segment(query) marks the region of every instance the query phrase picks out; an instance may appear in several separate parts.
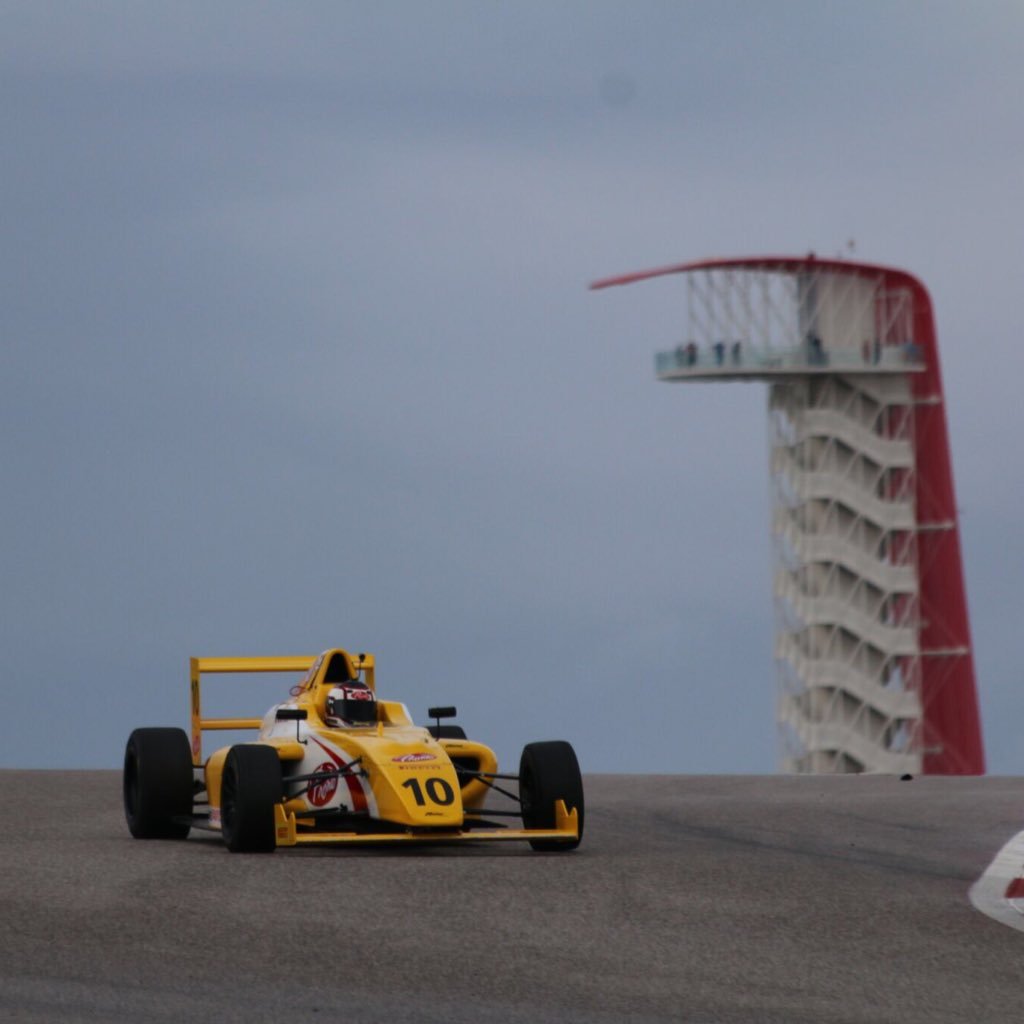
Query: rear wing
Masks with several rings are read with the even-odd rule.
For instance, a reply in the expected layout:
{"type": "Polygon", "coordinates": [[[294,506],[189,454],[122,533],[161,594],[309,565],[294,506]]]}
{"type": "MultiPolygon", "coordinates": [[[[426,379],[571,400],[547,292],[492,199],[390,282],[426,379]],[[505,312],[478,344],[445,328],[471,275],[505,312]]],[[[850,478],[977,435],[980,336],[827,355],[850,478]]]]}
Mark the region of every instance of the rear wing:
{"type": "MultiPolygon", "coordinates": [[[[307,673],[317,661],[318,655],[301,655],[303,656],[190,658],[191,726],[191,742],[193,763],[197,766],[202,764],[202,735],[203,731],[259,729],[262,724],[261,718],[203,718],[201,710],[201,679],[204,674],[296,672],[307,673]]],[[[372,655],[360,654],[355,663],[364,675],[370,687],[374,688],[374,659],[372,655]]]]}
{"type": "Polygon", "coordinates": [[[209,730],[225,730],[258,729],[262,724],[262,718],[203,718],[201,711],[201,679],[203,674],[230,673],[307,672],[316,660],[316,656],[281,657],[190,658],[191,726],[191,737],[193,764],[202,765],[202,732],[209,730]]]}

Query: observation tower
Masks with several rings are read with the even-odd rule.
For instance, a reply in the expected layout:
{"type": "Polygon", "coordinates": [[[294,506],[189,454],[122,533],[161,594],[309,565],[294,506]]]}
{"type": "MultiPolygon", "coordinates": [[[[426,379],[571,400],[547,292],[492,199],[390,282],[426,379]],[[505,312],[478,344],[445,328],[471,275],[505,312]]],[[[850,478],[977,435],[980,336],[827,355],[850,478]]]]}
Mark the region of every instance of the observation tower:
{"type": "Polygon", "coordinates": [[[591,285],[596,289],[680,274],[686,289],[686,318],[680,344],[656,357],[657,378],[669,382],[767,381],[776,623],[775,655],[779,681],[778,715],[783,766],[787,771],[821,773],[869,772],[968,775],[985,771],[938,347],[930,298],[921,282],[903,270],[811,255],[705,260],[605,279],[591,285]]]}

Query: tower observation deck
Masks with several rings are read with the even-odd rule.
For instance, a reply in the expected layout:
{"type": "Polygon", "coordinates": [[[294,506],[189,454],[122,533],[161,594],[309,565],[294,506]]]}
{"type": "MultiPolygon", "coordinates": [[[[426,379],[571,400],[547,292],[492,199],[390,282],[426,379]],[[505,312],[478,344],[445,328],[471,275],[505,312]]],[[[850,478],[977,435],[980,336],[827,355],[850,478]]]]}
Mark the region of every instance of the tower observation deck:
{"type": "Polygon", "coordinates": [[[775,653],[779,682],[778,717],[783,768],[790,771],[824,773],[859,772],[981,774],[985,769],[936,331],[930,299],[921,282],[903,270],[812,256],[707,260],[605,279],[591,285],[599,289],[667,275],[681,275],[686,289],[686,319],[680,344],[656,356],[657,379],[671,382],[767,381],[768,391],[776,627],[775,653]]]}

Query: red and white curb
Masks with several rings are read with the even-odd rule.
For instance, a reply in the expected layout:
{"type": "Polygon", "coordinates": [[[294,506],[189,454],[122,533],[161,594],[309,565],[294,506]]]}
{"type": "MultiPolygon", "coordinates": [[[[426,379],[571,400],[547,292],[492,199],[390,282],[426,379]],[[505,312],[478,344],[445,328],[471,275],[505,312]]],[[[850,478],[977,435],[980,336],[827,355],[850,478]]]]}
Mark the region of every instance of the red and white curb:
{"type": "Polygon", "coordinates": [[[1015,836],[1003,847],[983,874],[969,891],[969,898],[975,909],[1008,926],[1024,931],[1024,830],[1015,836]]]}

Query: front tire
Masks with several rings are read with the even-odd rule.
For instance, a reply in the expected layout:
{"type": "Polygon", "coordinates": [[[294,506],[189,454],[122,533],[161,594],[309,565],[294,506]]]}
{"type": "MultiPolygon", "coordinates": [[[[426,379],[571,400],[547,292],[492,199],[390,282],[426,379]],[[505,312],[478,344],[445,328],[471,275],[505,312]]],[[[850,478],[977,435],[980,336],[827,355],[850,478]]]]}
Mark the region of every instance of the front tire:
{"type": "Polygon", "coordinates": [[[276,846],[274,808],[283,798],[283,788],[280,762],[275,748],[257,744],[242,744],[231,748],[225,761],[221,786],[221,825],[224,842],[231,852],[273,852],[276,846]]]}
{"type": "Polygon", "coordinates": [[[549,741],[527,744],[521,755],[519,783],[523,823],[526,829],[551,829],[555,827],[555,803],[561,799],[569,810],[575,809],[578,817],[578,837],[573,840],[529,840],[533,849],[541,851],[565,851],[577,848],[582,837],[584,821],[584,802],[582,780],[577,758],[571,745],[565,741],[549,741]]]}
{"type": "Polygon", "coordinates": [[[132,836],[138,839],[185,839],[191,828],[186,819],[191,818],[193,794],[193,769],[189,739],[183,730],[175,728],[140,728],[132,732],[126,746],[123,773],[123,798],[126,821],[132,836]]]}

